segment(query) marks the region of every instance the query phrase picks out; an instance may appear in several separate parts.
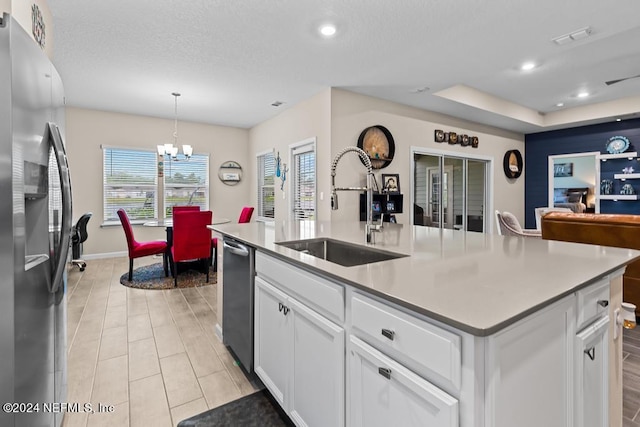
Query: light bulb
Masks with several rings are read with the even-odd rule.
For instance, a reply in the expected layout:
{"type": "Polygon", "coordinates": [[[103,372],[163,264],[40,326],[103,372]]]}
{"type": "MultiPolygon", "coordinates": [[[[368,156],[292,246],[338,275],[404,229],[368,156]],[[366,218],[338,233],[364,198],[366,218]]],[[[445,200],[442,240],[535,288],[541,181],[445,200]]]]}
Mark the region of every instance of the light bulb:
{"type": "Polygon", "coordinates": [[[336,34],[336,28],[334,25],[330,24],[326,24],[326,25],[321,26],[319,30],[322,35],[326,37],[330,37],[336,34]]]}

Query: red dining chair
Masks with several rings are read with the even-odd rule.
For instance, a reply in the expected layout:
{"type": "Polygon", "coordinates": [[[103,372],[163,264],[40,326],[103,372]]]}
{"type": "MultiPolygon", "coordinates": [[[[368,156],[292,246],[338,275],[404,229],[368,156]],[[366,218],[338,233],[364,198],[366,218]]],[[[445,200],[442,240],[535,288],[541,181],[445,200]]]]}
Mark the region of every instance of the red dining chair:
{"type": "Polygon", "coordinates": [[[212,216],[212,211],[184,211],[175,213],[173,220],[173,244],[171,248],[171,255],[172,271],[175,286],[177,287],[177,263],[192,260],[205,260],[206,274],[206,281],[209,282],[209,265],[211,250],[211,231],[206,226],[211,224],[212,216]]]}
{"type": "Polygon", "coordinates": [[[162,240],[143,242],[135,240],[132,227],[128,216],[125,210],[121,208],[117,212],[127,239],[129,262],[129,271],[128,280],[132,282],[133,266],[133,259],[158,254],[163,254],[163,265],[166,278],[168,275],[167,248],[167,242],[162,240]]]}
{"type": "Polygon", "coordinates": [[[176,212],[195,211],[200,211],[200,207],[198,206],[189,205],[179,206],[178,207],[177,205],[172,207],[172,212],[174,216],[176,212]]]}
{"type": "Polygon", "coordinates": [[[246,206],[242,209],[238,222],[239,223],[246,223],[250,222],[254,209],[254,207],[250,207],[246,206]]]}
{"type": "MultiPolygon", "coordinates": [[[[245,206],[242,210],[237,223],[246,223],[250,222],[254,209],[254,207],[249,207],[245,206]]],[[[217,271],[217,238],[212,238],[211,246],[211,250],[212,262],[214,267],[214,271],[217,271]]]]}

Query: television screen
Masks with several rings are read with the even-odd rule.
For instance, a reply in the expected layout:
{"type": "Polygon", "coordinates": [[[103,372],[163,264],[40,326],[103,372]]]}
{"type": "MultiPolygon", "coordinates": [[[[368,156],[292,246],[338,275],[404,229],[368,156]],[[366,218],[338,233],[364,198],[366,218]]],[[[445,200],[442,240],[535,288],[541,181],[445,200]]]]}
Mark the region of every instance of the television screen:
{"type": "Polygon", "coordinates": [[[376,201],[372,202],[372,211],[375,213],[380,213],[381,211],[381,204],[379,201],[376,201]]]}

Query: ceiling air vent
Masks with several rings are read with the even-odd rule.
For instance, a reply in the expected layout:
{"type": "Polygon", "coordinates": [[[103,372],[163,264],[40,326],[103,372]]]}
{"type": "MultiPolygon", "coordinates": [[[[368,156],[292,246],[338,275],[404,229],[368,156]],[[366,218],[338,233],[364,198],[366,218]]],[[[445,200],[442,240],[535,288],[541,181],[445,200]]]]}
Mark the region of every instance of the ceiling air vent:
{"type": "Polygon", "coordinates": [[[572,32],[552,39],[553,42],[559,45],[563,45],[578,40],[586,38],[591,35],[592,31],[591,27],[586,27],[579,29],[572,32]]]}

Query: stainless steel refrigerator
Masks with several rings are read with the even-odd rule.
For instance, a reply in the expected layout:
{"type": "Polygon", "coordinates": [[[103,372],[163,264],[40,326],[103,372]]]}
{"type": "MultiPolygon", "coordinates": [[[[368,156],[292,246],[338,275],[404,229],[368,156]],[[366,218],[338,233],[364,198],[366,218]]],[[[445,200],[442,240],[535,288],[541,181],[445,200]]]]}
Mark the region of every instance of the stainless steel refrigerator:
{"type": "Polygon", "coordinates": [[[60,426],[63,414],[55,407],[44,405],[66,400],[66,270],[71,228],[71,194],[67,162],[60,128],[64,123],[64,100],[61,79],[49,59],[21,26],[7,14],[3,14],[0,26],[0,403],[17,403],[0,409],[0,426],[60,426]]]}

